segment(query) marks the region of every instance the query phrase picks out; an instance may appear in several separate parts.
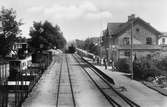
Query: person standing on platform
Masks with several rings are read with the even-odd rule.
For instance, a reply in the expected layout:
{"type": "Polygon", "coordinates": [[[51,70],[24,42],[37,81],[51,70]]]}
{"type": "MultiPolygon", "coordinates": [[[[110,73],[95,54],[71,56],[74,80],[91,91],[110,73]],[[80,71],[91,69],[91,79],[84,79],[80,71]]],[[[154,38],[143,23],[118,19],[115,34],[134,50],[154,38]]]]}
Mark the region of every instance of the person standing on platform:
{"type": "Polygon", "coordinates": [[[109,62],[109,66],[112,66],[112,59],[110,58],[109,62]]]}
{"type": "Polygon", "coordinates": [[[104,63],[105,69],[107,69],[107,59],[105,58],[103,59],[104,63]]]}
{"type": "Polygon", "coordinates": [[[103,66],[104,64],[103,63],[104,61],[103,60],[105,59],[101,58],[100,61],[100,65],[103,66]]]}

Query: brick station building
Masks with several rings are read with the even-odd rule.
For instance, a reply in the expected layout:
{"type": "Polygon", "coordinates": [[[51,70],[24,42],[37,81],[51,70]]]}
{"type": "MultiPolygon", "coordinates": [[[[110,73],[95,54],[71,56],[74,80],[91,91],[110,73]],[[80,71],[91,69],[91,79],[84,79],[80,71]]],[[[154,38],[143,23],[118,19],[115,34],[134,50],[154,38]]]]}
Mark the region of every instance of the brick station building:
{"type": "Polygon", "coordinates": [[[108,23],[107,28],[104,32],[103,36],[104,40],[104,43],[106,43],[106,47],[108,50],[108,57],[111,58],[115,58],[112,60],[117,60],[120,58],[130,58],[131,40],[131,36],[132,34],[133,42],[133,56],[140,57],[149,55],[153,53],[161,50],[160,46],[158,46],[158,40],[159,36],[161,33],[150,25],[150,24],[146,22],[142,19],[138,17],[134,17],[136,16],[133,14],[130,16],[128,16],[128,20],[127,22],[119,23],[116,22],[112,23],[108,23]]]}

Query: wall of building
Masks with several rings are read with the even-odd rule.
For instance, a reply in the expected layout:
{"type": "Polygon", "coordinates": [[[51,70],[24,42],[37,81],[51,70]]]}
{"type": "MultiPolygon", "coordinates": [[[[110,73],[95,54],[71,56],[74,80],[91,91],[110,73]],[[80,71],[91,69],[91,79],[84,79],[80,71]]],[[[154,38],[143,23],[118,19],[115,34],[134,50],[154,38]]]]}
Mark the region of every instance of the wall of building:
{"type": "Polygon", "coordinates": [[[28,48],[28,44],[26,43],[14,43],[13,48],[11,49],[16,50],[17,50],[21,48],[23,48],[24,44],[26,48],[28,48]]]}
{"type": "Polygon", "coordinates": [[[160,37],[158,41],[159,46],[160,45],[164,45],[164,44],[167,45],[167,37],[162,37],[160,37]],[[165,42],[163,44],[163,38],[165,39],[165,42]]]}
{"type": "MultiPolygon", "coordinates": [[[[139,24],[135,24],[137,25],[134,25],[133,30],[133,44],[146,44],[146,39],[147,37],[151,37],[152,39],[152,44],[155,45],[157,44],[157,41],[158,37],[149,31],[139,24]],[[139,29],[139,31],[136,30],[139,29]]],[[[125,45],[123,44],[123,40],[126,36],[127,37],[131,38],[131,29],[128,30],[120,36],[119,35],[118,42],[117,41],[118,45],[125,45]]],[[[131,43],[131,40],[128,41],[131,43]]]]}
{"type": "MultiPolygon", "coordinates": [[[[154,53],[158,51],[155,50],[134,50],[133,53],[133,57],[136,55],[137,58],[140,58],[148,55],[152,55],[154,53]]],[[[119,53],[119,58],[128,58],[128,56],[125,56],[124,52],[125,54],[125,50],[120,50],[119,53]]]]}
{"type": "MultiPolygon", "coordinates": [[[[133,44],[138,45],[146,45],[146,38],[148,37],[152,38],[152,45],[157,45],[158,43],[158,36],[149,31],[139,24],[137,24],[133,26],[133,44]],[[138,29],[139,29],[139,31],[135,30],[138,29]]],[[[115,45],[120,45],[124,46],[125,45],[124,42],[124,38],[127,37],[129,38],[129,46],[131,43],[131,29],[128,30],[116,39],[115,38],[115,43],[118,43],[115,45]]],[[[148,50],[142,49],[144,50],[133,50],[133,56],[135,56],[135,53],[138,58],[141,57],[149,55],[157,51],[155,50],[148,50]]],[[[129,57],[125,56],[125,50],[119,50],[117,56],[118,54],[117,59],[120,58],[127,58],[129,57]]]]}

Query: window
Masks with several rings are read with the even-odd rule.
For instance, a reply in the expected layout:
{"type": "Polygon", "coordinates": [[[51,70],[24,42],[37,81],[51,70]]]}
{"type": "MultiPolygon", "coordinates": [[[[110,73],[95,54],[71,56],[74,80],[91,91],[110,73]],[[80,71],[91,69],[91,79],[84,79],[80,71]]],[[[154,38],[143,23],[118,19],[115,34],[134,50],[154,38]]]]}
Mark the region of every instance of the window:
{"type": "Polygon", "coordinates": [[[139,32],[141,30],[138,28],[136,28],[136,32],[139,32]]]}
{"type": "Polygon", "coordinates": [[[129,45],[130,44],[129,37],[124,37],[123,41],[123,45],[129,45]]]}
{"type": "Polygon", "coordinates": [[[165,38],[162,38],[162,44],[165,44],[165,38]]]}
{"type": "Polygon", "coordinates": [[[124,54],[124,56],[130,57],[130,51],[125,51],[124,54]]]}
{"type": "Polygon", "coordinates": [[[151,37],[147,37],[146,40],[146,44],[148,45],[152,45],[152,38],[151,37]]]}

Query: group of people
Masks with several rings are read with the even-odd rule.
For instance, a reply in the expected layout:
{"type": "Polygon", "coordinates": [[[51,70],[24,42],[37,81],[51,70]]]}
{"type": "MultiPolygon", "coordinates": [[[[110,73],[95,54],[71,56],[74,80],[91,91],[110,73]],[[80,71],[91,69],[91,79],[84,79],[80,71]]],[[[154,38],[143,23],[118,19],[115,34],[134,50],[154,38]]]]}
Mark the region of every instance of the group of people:
{"type": "Polygon", "coordinates": [[[109,66],[113,66],[113,62],[112,59],[107,60],[107,58],[105,57],[101,58],[97,56],[94,56],[93,61],[94,62],[98,65],[104,65],[105,69],[107,69],[108,64],[109,66]]]}

